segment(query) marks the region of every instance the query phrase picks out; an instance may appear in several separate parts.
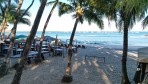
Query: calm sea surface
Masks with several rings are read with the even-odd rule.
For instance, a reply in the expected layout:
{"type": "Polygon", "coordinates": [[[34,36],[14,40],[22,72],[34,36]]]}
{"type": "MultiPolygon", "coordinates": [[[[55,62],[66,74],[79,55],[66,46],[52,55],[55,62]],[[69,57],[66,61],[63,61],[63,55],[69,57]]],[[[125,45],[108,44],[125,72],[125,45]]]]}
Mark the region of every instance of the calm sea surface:
{"type": "MultiPolygon", "coordinates": [[[[74,39],[76,39],[77,40],[79,44],[93,44],[108,45],[122,45],[123,43],[123,33],[121,32],[76,32],[75,35],[74,39]]],[[[129,32],[129,45],[132,46],[148,46],[148,32],[129,32]]],[[[52,37],[56,37],[57,34],[58,36],[58,38],[64,41],[66,41],[66,39],[69,39],[71,34],[71,32],[56,32],[46,31],[45,35],[52,36],[52,37]]],[[[18,31],[17,34],[18,35],[22,35],[20,34],[26,35],[30,33],[28,32],[23,32],[18,31]]],[[[38,31],[36,35],[37,36],[39,36],[40,37],[42,32],[40,31],[38,31]]]]}

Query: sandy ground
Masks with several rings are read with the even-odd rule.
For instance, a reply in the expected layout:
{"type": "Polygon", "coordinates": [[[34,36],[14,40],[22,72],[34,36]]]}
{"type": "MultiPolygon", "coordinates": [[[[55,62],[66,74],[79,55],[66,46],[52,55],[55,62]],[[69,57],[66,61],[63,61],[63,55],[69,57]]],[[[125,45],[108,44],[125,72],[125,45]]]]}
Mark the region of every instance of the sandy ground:
{"type": "MultiPolygon", "coordinates": [[[[85,49],[79,48],[77,53],[74,53],[72,59],[72,71],[73,81],[69,84],[120,84],[122,75],[121,74],[121,64],[122,50],[117,48],[101,46],[87,46],[87,48],[85,49]],[[85,59],[85,55],[92,56],[105,57],[105,61],[104,63],[102,58],[98,58],[94,59],[93,57],[89,57],[85,59]]],[[[65,69],[67,65],[67,55],[65,52],[64,58],[60,56],[55,56],[53,57],[48,54],[45,55],[45,60],[41,63],[37,65],[32,66],[31,64],[26,66],[23,71],[23,73],[21,79],[21,84],[65,84],[60,82],[65,73],[65,69]]],[[[137,52],[135,48],[133,49],[135,50],[130,50],[128,53],[127,66],[128,76],[132,84],[134,84],[133,78],[134,76],[135,70],[136,72],[137,63],[136,58],[137,60],[137,52]]],[[[0,84],[11,84],[11,82],[15,73],[16,72],[12,69],[11,69],[8,75],[7,75],[0,79],[0,84]]]]}

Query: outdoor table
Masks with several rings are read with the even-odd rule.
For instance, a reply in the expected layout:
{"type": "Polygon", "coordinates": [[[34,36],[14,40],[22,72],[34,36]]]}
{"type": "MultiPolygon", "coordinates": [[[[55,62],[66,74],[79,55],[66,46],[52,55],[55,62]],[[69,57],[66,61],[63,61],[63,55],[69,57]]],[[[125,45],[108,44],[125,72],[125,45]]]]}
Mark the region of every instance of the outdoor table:
{"type": "MultiPolygon", "coordinates": [[[[28,55],[28,59],[31,59],[29,58],[34,59],[36,57],[33,55],[36,55],[39,53],[36,51],[30,51],[28,55]]],[[[10,67],[12,64],[12,59],[19,58],[21,57],[21,54],[16,54],[18,55],[14,55],[10,57],[10,67]]]]}
{"type": "Polygon", "coordinates": [[[64,48],[60,46],[50,46],[52,47],[54,51],[54,55],[58,55],[58,54],[64,57],[64,48]]]}

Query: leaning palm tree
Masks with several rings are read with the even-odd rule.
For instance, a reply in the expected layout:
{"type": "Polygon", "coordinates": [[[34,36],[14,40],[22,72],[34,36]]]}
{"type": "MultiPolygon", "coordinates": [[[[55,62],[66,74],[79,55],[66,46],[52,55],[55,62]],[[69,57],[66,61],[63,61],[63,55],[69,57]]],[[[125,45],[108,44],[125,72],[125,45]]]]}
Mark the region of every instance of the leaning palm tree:
{"type": "Polygon", "coordinates": [[[69,43],[68,52],[68,64],[66,68],[66,72],[62,79],[62,82],[71,82],[73,79],[71,73],[72,66],[71,62],[72,56],[72,45],[74,37],[78,23],[79,22],[83,23],[83,20],[86,19],[90,25],[91,21],[92,22],[98,23],[96,24],[101,28],[103,28],[102,13],[99,11],[94,11],[94,7],[92,5],[91,7],[89,1],[81,0],[67,0],[70,1],[70,4],[65,4],[67,3],[60,4],[59,9],[59,14],[60,16],[67,13],[71,13],[75,12],[76,13],[72,16],[76,19],[75,22],[72,33],[71,34],[69,43]]]}
{"type": "Polygon", "coordinates": [[[44,26],[40,40],[40,44],[38,52],[37,59],[40,59],[41,58],[42,44],[44,37],[45,32],[50,19],[52,15],[55,8],[59,2],[59,0],[55,0],[55,1],[48,2],[47,5],[51,4],[55,3],[54,4],[50,12],[49,13],[49,14],[45,23],[44,26]]]}
{"type": "MultiPolygon", "coordinates": [[[[16,33],[17,26],[19,13],[23,2],[23,0],[20,0],[20,1],[17,8],[15,15],[14,22],[14,27],[13,25],[14,30],[12,32],[12,39],[11,37],[9,48],[7,53],[7,57],[10,57],[11,55],[12,50],[13,46],[16,33]]],[[[4,61],[7,63],[9,63],[7,61],[9,60],[4,61]]]]}
{"type": "MultiPolygon", "coordinates": [[[[30,13],[25,11],[24,9],[21,9],[19,13],[18,14],[17,19],[18,17],[18,21],[17,24],[20,23],[21,23],[25,24],[30,25],[30,20],[24,17],[25,16],[30,16],[30,13]],[[23,15],[23,16],[22,17],[22,15],[23,15]]],[[[15,16],[14,18],[16,12],[17,11],[13,9],[11,10],[10,10],[8,14],[9,14],[8,19],[7,17],[7,22],[11,24],[14,24],[14,21],[12,20],[15,20],[15,16]],[[9,18],[10,15],[11,18],[9,18]]],[[[10,54],[11,51],[10,52],[8,48],[8,52],[6,57],[5,58],[5,62],[8,63],[8,59],[11,55],[11,52],[10,54]]],[[[11,29],[16,31],[15,27],[14,27],[11,29]]],[[[12,31],[13,33],[14,35],[14,31],[12,31]]],[[[15,8],[15,7],[16,6],[12,7],[15,8]]],[[[11,8],[10,7],[10,9],[11,9],[11,8]]],[[[14,42],[14,41],[13,40],[13,42],[14,42]]],[[[9,46],[9,48],[10,48],[10,47],[9,46]]]]}
{"type": "MultiPolygon", "coordinates": [[[[7,20],[6,20],[8,16],[9,7],[11,3],[11,0],[8,0],[8,5],[7,3],[6,11],[4,15],[4,16],[1,26],[2,26],[1,31],[2,32],[3,28],[5,33],[5,29],[7,28],[7,20]]],[[[3,35],[4,37],[4,32],[3,35]]],[[[2,37],[2,39],[3,39],[3,38],[2,37]]]]}
{"type": "MultiPolygon", "coordinates": [[[[5,19],[7,20],[6,24],[7,24],[10,23],[8,24],[13,24],[14,22],[14,17],[15,19],[14,15],[15,16],[17,6],[16,5],[12,3],[11,5],[10,3],[10,7],[8,13],[8,17],[5,19]]],[[[19,13],[18,19],[19,17],[18,23],[22,23],[25,24],[30,25],[30,20],[25,17],[28,16],[29,18],[30,14],[28,11],[27,11],[23,9],[21,9],[19,13]]],[[[0,7],[0,10],[3,12],[1,12],[3,16],[2,15],[3,19],[5,16],[4,16],[6,12],[6,10],[5,10],[7,5],[2,5],[4,6],[0,7]]],[[[1,31],[3,31],[3,34],[6,28],[1,28],[1,31]]],[[[8,25],[6,25],[6,26],[7,26],[8,25]]]]}
{"type": "MultiPolygon", "coordinates": [[[[15,19],[15,15],[16,11],[15,8],[16,10],[17,6],[13,4],[11,4],[9,9],[8,16],[6,19],[7,21],[7,23],[12,24],[15,22],[13,20],[15,19]]],[[[19,17],[18,23],[23,23],[29,25],[30,25],[30,23],[29,19],[23,17],[26,16],[30,16],[29,12],[24,10],[20,10],[19,14],[18,15],[18,19],[19,17]]],[[[0,73],[1,71],[2,69],[3,71],[3,72],[0,76],[1,76],[5,75],[8,71],[9,68],[8,63],[8,59],[11,55],[11,54],[10,50],[7,54],[9,55],[5,56],[3,65],[1,65],[6,67],[0,67],[0,73]]],[[[5,14],[5,10],[6,8],[4,4],[2,8],[1,6],[0,9],[3,16],[5,14]]],[[[14,28],[13,26],[12,30],[14,28]]],[[[4,30],[5,32],[5,29],[4,30]]]]}
{"type": "MultiPolygon", "coordinates": [[[[10,39],[10,43],[7,54],[7,57],[10,57],[12,50],[14,42],[14,38],[15,38],[16,31],[18,20],[18,16],[23,2],[23,0],[20,0],[20,1],[17,8],[15,15],[14,22],[14,27],[13,25],[14,28],[11,40],[10,39]]],[[[4,59],[4,63],[3,66],[5,67],[0,67],[0,68],[4,68],[5,69],[5,73],[6,73],[8,68],[7,63],[8,65],[8,59],[6,59],[5,61],[4,59]]]]}
{"type": "Polygon", "coordinates": [[[14,76],[13,80],[11,84],[20,84],[20,81],[23,69],[25,64],[27,60],[27,57],[28,55],[32,44],[36,33],[38,28],[38,26],[40,22],[41,17],[43,13],[47,0],[41,0],[41,4],[38,11],[33,25],[29,35],[27,38],[23,51],[21,55],[20,61],[19,62],[16,66],[15,71],[16,69],[16,72],[14,76]]]}
{"type": "MultiPolygon", "coordinates": [[[[31,4],[29,5],[27,9],[22,12],[20,12],[21,17],[19,17],[19,19],[18,23],[22,23],[25,24],[30,25],[31,22],[26,18],[22,18],[25,16],[30,16],[29,12],[27,11],[30,9],[34,2],[34,0],[32,0],[31,4]]],[[[12,32],[13,28],[12,28],[9,33],[5,39],[8,39],[10,36],[12,32]]],[[[13,21],[10,20],[10,23],[13,24],[13,21]]],[[[11,13],[11,15],[12,15],[12,14],[11,13]]]]}

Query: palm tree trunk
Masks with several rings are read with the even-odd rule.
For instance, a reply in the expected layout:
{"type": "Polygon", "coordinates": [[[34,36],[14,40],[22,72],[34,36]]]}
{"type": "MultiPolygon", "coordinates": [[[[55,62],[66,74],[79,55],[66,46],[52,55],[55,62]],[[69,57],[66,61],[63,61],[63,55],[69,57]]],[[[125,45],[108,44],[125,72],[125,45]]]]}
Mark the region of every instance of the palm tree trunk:
{"type": "MultiPolygon", "coordinates": [[[[32,0],[32,2],[22,15],[21,18],[26,14],[26,12],[30,9],[34,2],[34,0],[32,0]]],[[[9,38],[12,32],[13,29],[13,27],[6,38],[7,40],[9,38]]]]}
{"type": "Polygon", "coordinates": [[[42,0],[42,1],[37,14],[33,25],[29,35],[27,38],[26,43],[25,45],[22,53],[21,56],[19,63],[16,67],[15,70],[16,68],[16,72],[14,76],[13,80],[11,84],[20,84],[20,81],[22,73],[23,68],[25,63],[26,63],[28,54],[29,54],[30,49],[32,44],[37,31],[39,23],[40,23],[40,20],[42,16],[44,10],[47,0],[42,0]]]}
{"type": "Polygon", "coordinates": [[[50,12],[44,25],[43,31],[41,37],[40,41],[40,45],[38,53],[37,58],[41,58],[42,45],[42,44],[44,37],[45,32],[50,19],[52,14],[53,14],[53,12],[55,8],[58,3],[58,0],[54,3],[54,4],[50,12]]]}
{"type": "Polygon", "coordinates": [[[9,38],[13,30],[13,27],[8,34],[5,40],[9,38]]]}
{"type": "Polygon", "coordinates": [[[75,33],[79,19],[78,16],[75,22],[74,26],[70,39],[68,50],[68,64],[66,68],[66,72],[62,79],[62,82],[72,82],[73,78],[72,80],[71,71],[72,67],[71,66],[72,52],[72,44],[75,33]]]}
{"type": "Polygon", "coordinates": [[[12,49],[13,51],[13,46],[15,38],[17,27],[18,19],[18,15],[22,5],[23,1],[24,0],[20,0],[18,6],[15,16],[14,23],[13,29],[14,28],[12,32],[12,37],[10,41],[9,49],[8,50],[7,55],[4,60],[5,63],[8,63],[8,59],[11,55],[12,49]]]}
{"type": "Polygon", "coordinates": [[[125,23],[124,30],[124,41],[123,46],[124,44],[123,48],[123,52],[122,61],[122,84],[130,84],[130,83],[127,73],[127,69],[126,64],[127,58],[128,44],[128,28],[125,23]]]}
{"type": "Polygon", "coordinates": [[[11,1],[12,0],[8,0],[8,4],[6,10],[2,24],[2,27],[0,31],[0,36],[3,30],[4,30],[5,26],[7,26],[7,19],[6,21],[8,14],[9,8],[11,1]]]}
{"type": "Polygon", "coordinates": [[[3,38],[2,36],[2,40],[5,40],[5,33],[7,26],[5,26],[3,31],[2,34],[3,38]]]}

